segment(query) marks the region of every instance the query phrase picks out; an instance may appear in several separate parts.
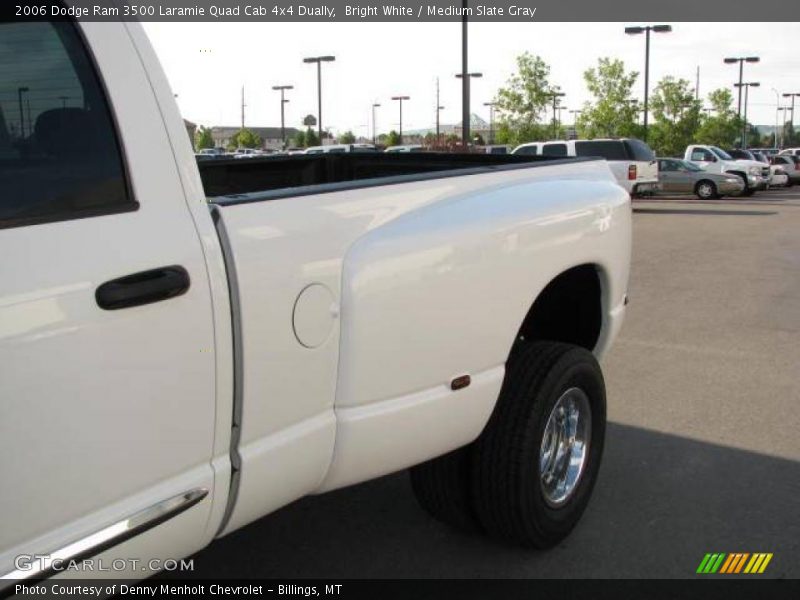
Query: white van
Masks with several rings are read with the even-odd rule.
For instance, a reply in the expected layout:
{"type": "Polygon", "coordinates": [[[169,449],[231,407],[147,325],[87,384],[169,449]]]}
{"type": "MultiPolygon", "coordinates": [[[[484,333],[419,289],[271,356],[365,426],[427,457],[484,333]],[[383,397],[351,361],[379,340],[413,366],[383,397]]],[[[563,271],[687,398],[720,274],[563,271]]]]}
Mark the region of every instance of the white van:
{"type": "Polygon", "coordinates": [[[512,154],[573,157],[601,157],[606,159],[619,184],[632,195],[638,195],[659,190],[658,163],[654,153],[646,143],[634,138],[622,138],[624,139],[560,140],[522,144],[513,150],[512,154]]]}

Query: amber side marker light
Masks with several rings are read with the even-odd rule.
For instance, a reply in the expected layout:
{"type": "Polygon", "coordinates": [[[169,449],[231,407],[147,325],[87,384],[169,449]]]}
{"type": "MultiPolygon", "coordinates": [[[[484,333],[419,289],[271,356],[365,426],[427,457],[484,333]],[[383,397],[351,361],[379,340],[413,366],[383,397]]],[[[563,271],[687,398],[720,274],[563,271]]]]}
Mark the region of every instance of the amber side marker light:
{"type": "Polygon", "coordinates": [[[468,375],[463,375],[456,378],[451,381],[451,390],[456,391],[464,388],[470,385],[471,381],[471,377],[468,375]]]}

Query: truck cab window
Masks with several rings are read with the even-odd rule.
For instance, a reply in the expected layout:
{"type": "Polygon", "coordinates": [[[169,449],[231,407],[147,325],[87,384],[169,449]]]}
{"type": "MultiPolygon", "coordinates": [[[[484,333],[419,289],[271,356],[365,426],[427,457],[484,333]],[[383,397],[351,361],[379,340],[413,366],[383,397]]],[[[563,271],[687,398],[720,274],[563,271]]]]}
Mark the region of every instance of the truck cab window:
{"type": "Polygon", "coordinates": [[[135,210],[138,206],[128,193],[122,159],[109,109],[94,69],[75,26],[70,23],[24,22],[0,22],[0,229],[135,210]]]}
{"type": "Polygon", "coordinates": [[[567,156],[567,149],[566,144],[546,144],[543,146],[543,150],[542,154],[545,156],[550,156],[563,157],[567,156]]]}

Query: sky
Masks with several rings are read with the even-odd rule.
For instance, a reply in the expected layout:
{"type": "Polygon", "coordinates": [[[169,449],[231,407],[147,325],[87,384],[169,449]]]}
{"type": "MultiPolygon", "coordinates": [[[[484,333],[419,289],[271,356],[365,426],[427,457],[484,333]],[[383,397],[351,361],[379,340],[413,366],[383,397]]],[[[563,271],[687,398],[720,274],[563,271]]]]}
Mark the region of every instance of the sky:
{"type": "MultiPolygon", "coordinates": [[[[145,29],[163,65],[184,117],[200,125],[238,125],[241,120],[241,88],[245,88],[245,123],[249,126],[280,126],[280,94],[270,89],[274,85],[294,85],[287,95],[286,126],[300,126],[304,116],[317,113],[316,66],[302,63],[303,57],[333,54],[337,61],[323,64],[323,126],[336,133],[351,130],[358,136],[372,136],[371,105],[376,101],[378,133],[398,128],[399,106],[390,96],[407,94],[411,99],[403,104],[403,131],[433,127],[435,122],[436,80],[440,79],[441,122],[460,123],[461,87],[454,75],[461,70],[461,23],[347,23],[144,23],[145,29]]],[[[800,23],[672,23],[673,33],[651,35],[650,90],[661,77],[671,75],[694,82],[699,65],[701,97],[716,88],[729,87],[738,79],[738,66],[723,64],[723,57],[759,55],[761,63],[745,65],[744,81],[758,81],[762,86],[750,90],[748,120],[759,125],[776,124],[777,92],[800,92],[800,54],[797,50],[800,23]]],[[[627,69],[641,72],[633,93],[639,100],[643,97],[644,36],[624,35],[623,27],[640,23],[474,23],[469,24],[469,70],[484,73],[481,79],[472,79],[471,111],[489,121],[488,103],[514,72],[516,56],[526,51],[540,55],[551,67],[551,82],[567,93],[561,103],[571,110],[589,100],[582,74],[604,56],[623,59],[627,69]]],[[[800,98],[796,99],[796,123],[800,125],[800,98]]]]}

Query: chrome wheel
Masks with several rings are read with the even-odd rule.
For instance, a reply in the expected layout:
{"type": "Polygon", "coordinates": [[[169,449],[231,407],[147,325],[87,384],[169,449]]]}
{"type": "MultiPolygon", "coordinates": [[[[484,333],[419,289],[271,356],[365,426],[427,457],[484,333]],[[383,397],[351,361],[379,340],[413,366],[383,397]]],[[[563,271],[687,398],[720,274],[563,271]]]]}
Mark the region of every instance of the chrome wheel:
{"type": "Polygon", "coordinates": [[[555,508],[560,507],[569,500],[579,483],[586,463],[591,435],[591,411],[588,397],[583,390],[573,387],[564,392],[553,407],[546,424],[540,450],[539,467],[541,488],[544,498],[548,505],[555,508]]]}
{"type": "Polygon", "coordinates": [[[697,192],[698,196],[703,199],[708,199],[713,197],[715,193],[714,187],[709,183],[704,182],[698,185],[697,192]]]}

